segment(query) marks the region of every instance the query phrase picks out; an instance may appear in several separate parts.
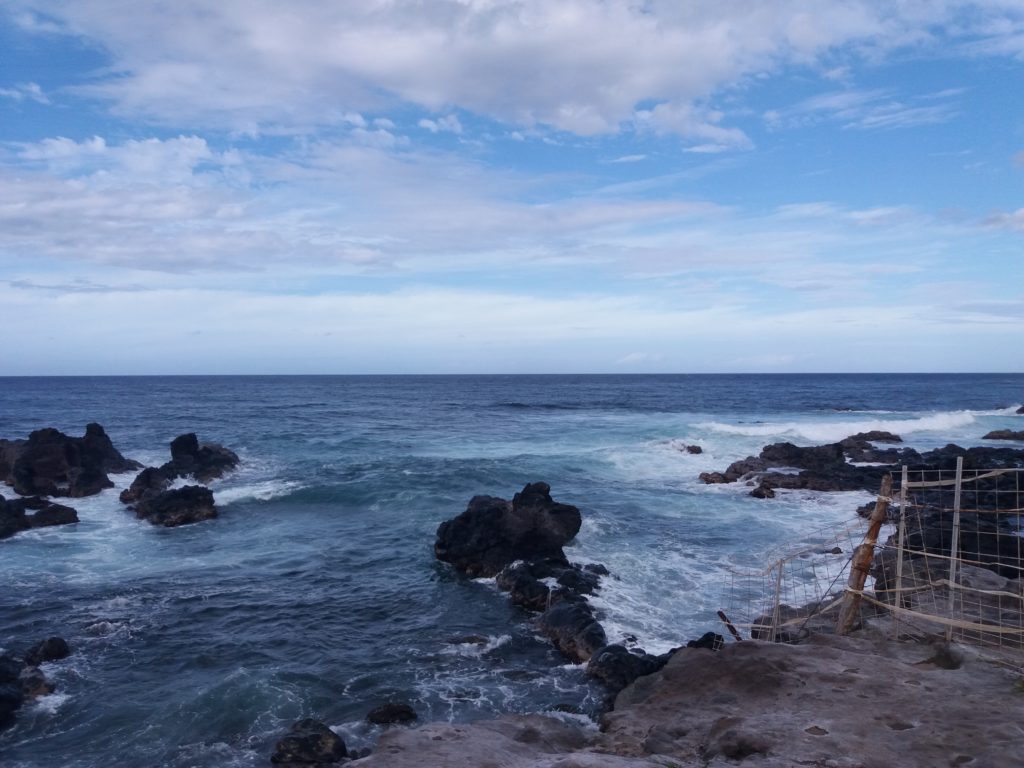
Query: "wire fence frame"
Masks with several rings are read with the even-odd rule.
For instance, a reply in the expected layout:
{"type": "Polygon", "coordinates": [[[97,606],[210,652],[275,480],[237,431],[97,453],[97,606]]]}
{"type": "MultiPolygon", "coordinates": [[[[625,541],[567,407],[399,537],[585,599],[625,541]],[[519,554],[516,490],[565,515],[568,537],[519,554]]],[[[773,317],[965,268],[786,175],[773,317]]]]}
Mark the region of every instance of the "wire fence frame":
{"type": "Polygon", "coordinates": [[[852,612],[858,621],[889,618],[894,638],[938,638],[1013,653],[1015,658],[1024,652],[1024,472],[1018,468],[996,469],[965,469],[960,457],[954,469],[902,469],[891,474],[892,491],[879,495],[881,536],[865,536],[865,520],[817,532],[809,545],[774,558],[761,570],[733,572],[726,611],[732,624],[755,639],[793,641],[812,631],[835,631],[839,615],[852,612]],[[856,558],[866,564],[863,575],[851,566],[856,558]]]}
{"type": "Polygon", "coordinates": [[[1024,512],[1024,469],[964,469],[962,456],[953,470],[912,470],[903,466],[898,487],[899,515],[896,537],[874,555],[874,595],[866,599],[891,614],[895,638],[907,634],[943,635],[946,640],[999,649],[1024,650],[1024,542],[1021,523],[1024,512]]]}

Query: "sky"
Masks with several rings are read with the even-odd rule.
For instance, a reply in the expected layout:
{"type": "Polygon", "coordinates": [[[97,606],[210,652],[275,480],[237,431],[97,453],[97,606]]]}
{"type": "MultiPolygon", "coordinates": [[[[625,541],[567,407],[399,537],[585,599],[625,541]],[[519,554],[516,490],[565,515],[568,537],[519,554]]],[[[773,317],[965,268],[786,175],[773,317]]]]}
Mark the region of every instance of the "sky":
{"type": "Polygon", "coordinates": [[[0,0],[0,303],[6,321],[0,375],[351,373],[521,373],[1023,371],[1024,352],[1024,0],[761,0],[702,2],[650,0],[215,0],[0,0]]]}

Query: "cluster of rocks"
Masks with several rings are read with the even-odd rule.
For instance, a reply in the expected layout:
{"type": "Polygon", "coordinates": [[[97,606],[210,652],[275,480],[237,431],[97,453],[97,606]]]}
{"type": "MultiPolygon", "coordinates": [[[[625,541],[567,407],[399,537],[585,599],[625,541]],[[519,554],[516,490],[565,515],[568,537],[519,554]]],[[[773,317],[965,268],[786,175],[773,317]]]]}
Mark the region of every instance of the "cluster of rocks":
{"type": "Polygon", "coordinates": [[[470,577],[495,577],[498,587],[509,593],[512,603],[539,614],[538,626],[568,658],[578,663],[586,661],[607,642],[606,635],[585,596],[598,588],[600,575],[608,573],[602,566],[571,564],[566,557],[562,547],[576,537],[582,522],[580,511],[574,506],[553,501],[548,484],[539,482],[526,485],[511,501],[489,496],[474,496],[463,513],[438,527],[434,553],[438,559],[452,564],[456,570],[470,577]]]}
{"type": "Polygon", "coordinates": [[[70,654],[70,649],[66,641],[59,637],[51,637],[34,645],[21,658],[11,655],[0,655],[0,730],[8,727],[14,723],[18,708],[40,696],[54,693],[55,685],[47,679],[39,668],[40,664],[65,658],[70,654]]]}
{"type": "Polygon", "coordinates": [[[708,484],[743,482],[754,487],[750,495],[762,498],[773,498],[775,489],[804,489],[818,491],[877,491],[883,476],[891,472],[894,465],[905,464],[912,470],[955,470],[957,458],[962,457],[964,469],[984,469],[1017,467],[1024,464],[1024,451],[1012,448],[977,447],[966,449],[954,444],[922,453],[910,447],[880,447],[876,444],[899,444],[903,438],[888,432],[874,431],[856,434],[836,443],[801,448],[788,441],[765,446],[757,457],[751,456],[733,463],[722,472],[702,472],[698,479],[708,484]]]}
{"type": "Polygon", "coordinates": [[[239,458],[233,451],[214,443],[200,443],[194,433],[181,434],[170,443],[171,460],[159,467],[144,467],[138,462],[124,457],[114,446],[101,424],[89,423],[83,437],[72,437],[54,428],[35,430],[27,439],[0,440],[0,479],[22,497],[9,500],[0,495],[0,540],[27,529],[79,522],[76,509],[52,501],[44,497],[86,497],[114,486],[108,475],[142,469],[129,487],[119,497],[140,518],[160,526],[175,526],[209,519],[218,515],[212,492],[203,485],[238,466],[239,458]],[[194,480],[197,484],[171,488],[180,479],[194,480]]]}
{"type": "Polygon", "coordinates": [[[177,479],[191,479],[203,484],[220,477],[238,465],[239,457],[232,451],[218,444],[208,443],[200,444],[195,432],[177,436],[170,444],[171,460],[158,467],[147,467],[138,474],[130,486],[120,494],[120,500],[135,512],[136,516],[155,525],[169,527],[198,522],[216,517],[217,513],[212,492],[203,485],[188,485],[178,488],[170,488],[177,479]]]}
{"type": "Polygon", "coordinates": [[[471,577],[494,576],[498,587],[509,594],[511,602],[536,615],[536,625],[570,661],[587,664],[587,673],[615,692],[640,676],[654,672],[666,663],[672,652],[658,656],[610,643],[588,596],[600,589],[600,578],[610,574],[602,564],[571,564],[562,549],[577,535],[583,519],[577,507],[552,501],[548,484],[541,482],[527,484],[511,501],[489,496],[475,496],[461,515],[440,524],[434,548],[437,559],[451,564],[460,572],[471,577]]]}
{"type": "Polygon", "coordinates": [[[141,468],[141,464],[123,456],[117,451],[101,425],[91,422],[86,427],[84,437],[71,437],[54,428],[47,428],[33,431],[26,440],[0,440],[0,479],[21,496],[78,497],[93,495],[114,485],[107,475],[141,468]]]}

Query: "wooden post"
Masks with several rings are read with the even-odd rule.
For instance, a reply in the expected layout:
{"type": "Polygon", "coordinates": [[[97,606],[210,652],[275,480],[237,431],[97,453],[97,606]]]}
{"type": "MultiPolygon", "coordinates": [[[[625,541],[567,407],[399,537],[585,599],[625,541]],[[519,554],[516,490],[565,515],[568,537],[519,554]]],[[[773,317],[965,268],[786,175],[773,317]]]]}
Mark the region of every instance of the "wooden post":
{"type": "Polygon", "coordinates": [[[733,623],[729,619],[722,609],[717,612],[717,614],[720,619],[725,625],[736,641],[742,641],[742,637],[733,623]]]}
{"type": "Polygon", "coordinates": [[[883,477],[881,488],[875,506],[869,521],[869,526],[863,543],[856,548],[852,559],[850,573],[848,579],[848,590],[845,596],[836,625],[836,634],[846,635],[855,623],[861,603],[861,593],[870,569],[879,532],[887,517],[892,487],[892,477],[889,473],[883,477]]]}

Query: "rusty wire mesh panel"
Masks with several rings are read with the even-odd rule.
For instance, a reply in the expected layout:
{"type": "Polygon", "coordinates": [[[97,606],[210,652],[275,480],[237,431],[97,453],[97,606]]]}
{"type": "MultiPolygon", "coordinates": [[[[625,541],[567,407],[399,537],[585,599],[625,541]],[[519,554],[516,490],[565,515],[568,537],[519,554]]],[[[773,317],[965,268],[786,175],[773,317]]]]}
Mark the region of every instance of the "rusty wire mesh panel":
{"type": "Polygon", "coordinates": [[[958,468],[896,471],[887,519],[875,549],[869,577],[862,590],[847,588],[851,556],[864,537],[867,521],[859,519],[841,526],[815,532],[788,552],[771,555],[765,568],[733,571],[726,595],[725,612],[744,637],[792,642],[810,631],[833,631],[843,594],[856,594],[862,601],[861,617],[891,618],[896,637],[940,637],[985,648],[1011,651],[1017,656],[1024,646],[1024,469],[964,469],[959,461],[958,468]]]}
{"type": "Polygon", "coordinates": [[[865,522],[860,518],[841,525],[810,532],[798,546],[788,551],[769,554],[769,563],[762,569],[733,569],[727,591],[724,611],[745,638],[785,641],[791,641],[834,621],[838,598],[842,596],[853,550],[863,537],[865,522]]]}
{"type": "Polygon", "coordinates": [[[1016,469],[961,469],[907,471],[897,478],[897,501],[898,529],[877,551],[871,573],[875,580],[873,602],[892,612],[897,635],[943,635],[948,639],[981,646],[1021,650],[1024,645],[1024,543],[1021,533],[1024,471],[1016,469]]]}

